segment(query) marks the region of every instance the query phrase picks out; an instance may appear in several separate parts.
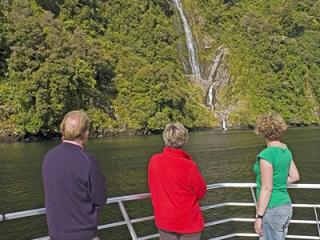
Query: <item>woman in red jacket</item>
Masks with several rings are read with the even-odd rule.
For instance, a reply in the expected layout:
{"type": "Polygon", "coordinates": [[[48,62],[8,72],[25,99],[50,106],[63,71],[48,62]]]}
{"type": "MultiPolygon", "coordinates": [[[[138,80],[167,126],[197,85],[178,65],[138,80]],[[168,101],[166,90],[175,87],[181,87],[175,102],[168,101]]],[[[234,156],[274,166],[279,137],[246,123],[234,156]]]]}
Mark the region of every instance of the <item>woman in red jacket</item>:
{"type": "Polygon", "coordinates": [[[153,155],[149,163],[149,171],[148,175],[149,189],[151,194],[151,198],[154,210],[155,222],[159,230],[161,240],[199,240],[204,226],[204,220],[200,209],[199,200],[205,196],[206,192],[206,184],[198,169],[198,167],[189,154],[181,149],[188,140],[188,130],[182,124],[176,123],[167,125],[163,133],[165,145],[163,152],[153,155]]]}

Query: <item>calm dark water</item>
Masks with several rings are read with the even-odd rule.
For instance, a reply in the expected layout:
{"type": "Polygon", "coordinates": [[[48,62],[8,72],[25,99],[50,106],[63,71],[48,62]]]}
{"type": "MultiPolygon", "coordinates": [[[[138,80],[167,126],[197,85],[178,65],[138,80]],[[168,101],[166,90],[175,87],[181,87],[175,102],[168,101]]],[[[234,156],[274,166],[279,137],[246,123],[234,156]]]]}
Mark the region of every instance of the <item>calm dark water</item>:
{"type": "MultiPolygon", "coordinates": [[[[190,140],[185,148],[194,158],[208,183],[231,182],[254,182],[255,178],[252,169],[256,154],[264,148],[264,141],[252,132],[253,131],[230,131],[226,133],[218,132],[201,132],[191,133],[190,140]]],[[[100,166],[107,180],[109,196],[116,196],[147,192],[147,167],[149,158],[153,153],[161,151],[164,146],[160,135],[155,136],[135,137],[119,137],[104,139],[92,140],[88,143],[87,150],[98,157],[100,166]]],[[[59,142],[42,142],[40,143],[22,143],[0,144],[0,213],[6,213],[44,207],[44,197],[40,169],[43,155],[59,142]]],[[[301,175],[301,183],[320,183],[320,128],[305,128],[303,129],[290,129],[285,136],[284,140],[293,152],[295,160],[301,175]]],[[[30,239],[47,235],[45,215],[4,222],[0,222],[0,239],[30,239]]],[[[211,204],[222,201],[251,201],[250,190],[227,190],[211,191],[201,204],[211,204]]],[[[253,209],[224,208],[219,210],[205,212],[205,219],[210,220],[222,219],[227,216],[240,216],[251,217],[255,214],[253,209]]],[[[212,227],[205,231],[204,239],[223,233],[244,231],[252,231],[251,224],[228,223],[230,224],[212,227]]],[[[147,216],[152,213],[149,201],[127,203],[130,217],[147,216]]],[[[290,192],[294,203],[302,202],[319,203],[320,192],[312,191],[304,192],[295,190],[290,192]]],[[[130,239],[126,226],[111,230],[100,231],[102,239],[130,239]]],[[[102,211],[101,222],[106,223],[116,219],[121,220],[120,214],[115,206],[108,206],[102,211]]],[[[153,233],[155,230],[152,222],[134,224],[139,236],[153,233]]],[[[290,233],[307,233],[311,235],[316,233],[316,226],[295,226],[290,229],[290,233]]],[[[296,210],[294,219],[314,218],[312,211],[302,211],[296,210]]]]}

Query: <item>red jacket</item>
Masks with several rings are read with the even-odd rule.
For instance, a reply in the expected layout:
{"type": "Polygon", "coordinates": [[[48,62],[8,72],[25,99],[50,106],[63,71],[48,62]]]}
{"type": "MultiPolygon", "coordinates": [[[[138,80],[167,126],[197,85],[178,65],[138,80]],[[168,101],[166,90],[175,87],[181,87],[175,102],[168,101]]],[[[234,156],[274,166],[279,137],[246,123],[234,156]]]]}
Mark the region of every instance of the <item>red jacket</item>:
{"type": "Polygon", "coordinates": [[[204,221],[198,201],[206,195],[206,183],[201,175],[195,162],[193,162],[191,156],[187,153],[180,149],[169,148],[165,147],[162,153],[153,155],[149,164],[149,172],[148,179],[152,202],[154,210],[155,220],[156,226],[160,229],[172,232],[180,233],[184,234],[201,232],[204,227],[204,221]]]}

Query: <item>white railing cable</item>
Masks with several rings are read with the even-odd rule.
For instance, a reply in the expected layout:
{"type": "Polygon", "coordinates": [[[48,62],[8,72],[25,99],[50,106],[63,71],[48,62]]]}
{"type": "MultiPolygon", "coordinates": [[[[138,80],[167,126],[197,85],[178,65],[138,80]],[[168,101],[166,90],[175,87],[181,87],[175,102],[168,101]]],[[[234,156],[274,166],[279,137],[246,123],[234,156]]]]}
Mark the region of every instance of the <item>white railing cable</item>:
{"type": "Polygon", "coordinates": [[[154,234],[147,236],[139,238],[137,239],[140,240],[145,240],[159,238],[159,233],[155,234],[154,234]]]}
{"type": "MultiPolygon", "coordinates": [[[[253,233],[232,233],[234,234],[230,234],[223,236],[221,236],[214,238],[207,239],[210,240],[219,240],[228,239],[236,237],[252,237],[257,238],[258,236],[257,234],[253,233]]],[[[309,236],[293,235],[287,235],[286,239],[297,239],[314,240],[319,240],[320,238],[320,237],[309,236]]]]}
{"type": "MultiPolygon", "coordinates": [[[[0,221],[10,220],[18,218],[33,216],[38,215],[45,214],[45,209],[43,208],[39,208],[41,209],[36,209],[4,214],[0,214],[0,221]]],[[[256,187],[256,183],[219,183],[217,184],[213,184],[207,185],[207,189],[210,190],[222,188],[247,188],[256,187]]],[[[107,204],[122,202],[128,201],[141,200],[146,199],[150,197],[150,193],[145,193],[143,194],[138,194],[126,196],[119,197],[115,197],[108,199],[107,204]]],[[[300,189],[320,189],[320,184],[291,184],[287,187],[289,188],[300,189]]],[[[319,208],[320,205],[315,205],[319,208]]],[[[305,207],[302,204],[301,207],[305,207]]]]}
{"type": "Polygon", "coordinates": [[[227,239],[235,237],[258,237],[258,235],[257,234],[249,233],[232,233],[234,234],[230,234],[223,236],[212,238],[208,239],[211,240],[220,240],[227,239]]]}
{"type": "Polygon", "coordinates": [[[223,207],[228,206],[246,207],[256,206],[255,205],[254,203],[237,202],[224,202],[226,203],[221,203],[213,205],[203,206],[201,208],[202,211],[205,211],[211,209],[223,207]]]}
{"type": "Polygon", "coordinates": [[[47,237],[43,237],[34,239],[32,240],[50,240],[50,237],[48,235],[47,237]]]}
{"type": "MultiPolygon", "coordinates": [[[[133,219],[130,218],[125,207],[124,202],[129,201],[141,200],[150,198],[150,193],[145,193],[143,194],[138,194],[119,197],[115,197],[108,199],[107,204],[117,203],[118,206],[122,214],[124,220],[103,225],[98,226],[99,230],[126,225],[133,240],[145,240],[158,238],[160,234],[153,234],[142,237],[138,237],[132,224],[142,222],[154,220],[154,216],[150,216],[133,219]]],[[[253,199],[253,203],[243,202],[225,202],[201,207],[202,211],[229,206],[240,207],[256,207],[256,198],[254,188],[256,188],[256,183],[218,183],[207,185],[207,189],[210,190],[225,188],[250,188],[253,199]]],[[[291,223],[296,224],[311,224],[317,226],[319,236],[311,236],[289,235],[288,234],[287,239],[306,239],[311,240],[316,239],[320,239],[320,225],[317,210],[320,206],[320,204],[293,204],[293,208],[313,208],[316,220],[291,220],[291,223]]],[[[36,209],[23,211],[4,214],[0,214],[0,222],[21,218],[45,214],[45,208],[36,209]]],[[[223,219],[206,223],[204,227],[208,227],[231,222],[254,222],[255,218],[241,218],[238,217],[232,218],[223,219]]],[[[259,235],[252,233],[234,233],[209,239],[210,240],[219,240],[237,237],[256,237],[259,235]]],[[[320,189],[320,184],[290,184],[287,188],[298,189],[320,189]]],[[[33,240],[48,240],[50,237],[41,237],[33,240]]]]}
{"type": "Polygon", "coordinates": [[[42,215],[46,213],[45,208],[39,208],[41,209],[36,209],[23,211],[17,212],[12,213],[2,214],[3,217],[1,221],[8,220],[10,220],[20,218],[34,216],[38,215],[42,215]]]}
{"type": "MultiPolygon", "coordinates": [[[[254,222],[255,220],[255,218],[240,218],[236,217],[238,218],[229,218],[216,221],[213,221],[205,224],[206,227],[222,224],[232,222],[254,222]]],[[[304,224],[317,225],[317,221],[313,220],[291,220],[290,223],[297,224],[304,224]]]]}

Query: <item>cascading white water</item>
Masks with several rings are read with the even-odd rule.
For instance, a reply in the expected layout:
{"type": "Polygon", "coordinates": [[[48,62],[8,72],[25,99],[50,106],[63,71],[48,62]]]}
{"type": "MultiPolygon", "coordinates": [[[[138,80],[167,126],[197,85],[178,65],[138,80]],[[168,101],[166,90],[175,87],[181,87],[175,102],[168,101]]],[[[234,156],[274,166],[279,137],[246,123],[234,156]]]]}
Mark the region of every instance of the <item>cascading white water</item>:
{"type": "Polygon", "coordinates": [[[214,82],[209,88],[207,98],[207,106],[210,106],[213,111],[213,103],[212,105],[213,97],[213,92],[214,82]]]}
{"type": "Polygon", "coordinates": [[[197,57],[196,47],[192,34],[192,32],[189,25],[186,17],[184,13],[182,5],[180,1],[181,0],[173,0],[173,1],[179,12],[183,23],[184,30],[185,32],[187,45],[189,53],[189,61],[191,66],[192,72],[192,74],[199,78],[201,78],[201,72],[199,63],[197,57]]]}
{"type": "Polygon", "coordinates": [[[231,114],[232,109],[230,107],[229,109],[220,111],[216,111],[216,115],[220,120],[222,125],[222,129],[225,131],[229,130],[228,129],[227,122],[230,112],[231,114]]]}
{"type": "Polygon", "coordinates": [[[222,127],[225,132],[227,130],[227,126],[226,119],[224,118],[222,118],[222,127]]]}
{"type": "Polygon", "coordinates": [[[222,124],[223,131],[227,130],[227,121],[229,114],[232,110],[225,110],[217,112],[215,108],[216,93],[220,87],[228,83],[229,78],[227,70],[223,66],[223,62],[228,50],[222,46],[217,49],[217,54],[213,60],[210,70],[209,74],[208,79],[203,79],[201,75],[200,65],[198,61],[196,47],[189,24],[183,10],[183,7],[180,0],[173,0],[173,2],[180,14],[182,20],[185,33],[187,46],[189,53],[189,60],[193,75],[197,78],[197,82],[207,90],[207,94],[206,103],[208,107],[211,107],[212,112],[216,114],[219,118],[222,124]]]}

